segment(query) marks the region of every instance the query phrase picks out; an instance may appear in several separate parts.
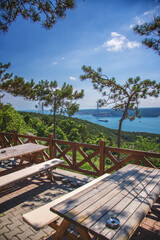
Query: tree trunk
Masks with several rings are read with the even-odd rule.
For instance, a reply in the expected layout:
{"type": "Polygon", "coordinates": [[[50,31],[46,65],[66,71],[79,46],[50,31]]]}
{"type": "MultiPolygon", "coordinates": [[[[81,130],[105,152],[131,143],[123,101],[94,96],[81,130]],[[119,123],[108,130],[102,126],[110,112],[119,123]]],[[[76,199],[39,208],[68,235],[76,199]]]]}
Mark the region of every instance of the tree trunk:
{"type": "Polygon", "coordinates": [[[54,125],[53,136],[55,140],[56,138],[56,99],[54,102],[54,125]]]}
{"type": "MultiPolygon", "coordinates": [[[[126,105],[125,106],[125,107],[122,117],[119,122],[118,134],[117,139],[118,137],[117,141],[117,145],[119,149],[121,146],[121,134],[122,124],[123,120],[127,117],[126,116],[129,106],[130,102],[132,97],[129,97],[129,98],[126,105]]],[[[120,152],[117,157],[119,162],[120,159],[120,152]]]]}
{"type": "MultiPolygon", "coordinates": [[[[122,123],[124,119],[123,116],[119,121],[118,135],[117,138],[117,147],[120,148],[121,146],[121,133],[122,123]]],[[[120,158],[120,153],[118,153],[117,155],[117,159],[119,162],[120,158]]]]}
{"type": "Polygon", "coordinates": [[[123,119],[123,116],[119,121],[118,135],[117,140],[117,147],[120,148],[121,146],[121,131],[123,119]]]}
{"type": "MultiPolygon", "coordinates": [[[[54,114],[53,112],[54,116],[54,125],[53,134],[53,138],[56,139],[56,101],[55,99],[54,106],[54,114]]],[[[55,145],[54,147],[54,154],[55,158],[57,155],[57,151],[55,145]]]]}

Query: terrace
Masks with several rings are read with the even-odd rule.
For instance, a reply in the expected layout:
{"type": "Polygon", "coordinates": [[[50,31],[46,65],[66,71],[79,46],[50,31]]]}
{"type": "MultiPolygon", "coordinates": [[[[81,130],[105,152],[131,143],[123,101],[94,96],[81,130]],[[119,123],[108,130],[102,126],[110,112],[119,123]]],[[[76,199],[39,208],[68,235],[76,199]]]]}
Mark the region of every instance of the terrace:
{"type": "MultiPolygon", "coordinates": [[[[55,178],[55,182],[50,182],[43,173],[35,177],[24,180],[18,183],[13,187],[1,193],[0,222],[0,233],[1,239],[40,239],[42,238],[49,239],[54,230],[48,226],[37,232],[22,220],[22,215],[63,195],[92,180],[94,177],[102,175],[105,173],[111,173],[117,170],[127,163],[131,162],[138,164],[142,164],[150,167],[154,167],[154,161],[160,158],[160,154],[156,153],[138,151],[126,149],[121,149],[105,147],[105,143],[102,141],[99,146],[79,143],[74,143],[58,140],[54,140],[52,135],[48,138],[41,138],[32,136],[20,135],[18,135],[16,131],[13,134],[9,133],[0,133],[0,144],[2,148],[8,146],[21,144],[25,142],[40,143],[49,147],[49,150],[44,150],[44,155],[46,159],[53,158],[56,151],[57,158],[65,160],[62,171],[62,169],[57,169],[54,174],[55,178]],[[119,162],[116,157],[116,153],[122,153],[119,162]],[[97,157],[99,160],[99,165],[96,164],[97,157]],[[87,153],[86,148],[91,151],[87,153]]],[[[146,216],[131,239],[159,239],[160,231],[160,205],[157,201],[153,206],[153,211],[146,216]]],[[[1,164],[0,173],[5,169],[11,169],[13,165],[17,165],[17,160],[13,161],[8,160],[1,164]]]]}

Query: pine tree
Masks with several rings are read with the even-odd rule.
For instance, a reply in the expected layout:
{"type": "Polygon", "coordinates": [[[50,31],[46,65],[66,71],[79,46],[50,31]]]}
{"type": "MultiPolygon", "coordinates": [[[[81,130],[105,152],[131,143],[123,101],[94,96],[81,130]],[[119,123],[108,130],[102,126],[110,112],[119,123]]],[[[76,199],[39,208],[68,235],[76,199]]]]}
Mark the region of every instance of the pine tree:
{"type": "Polygon", "coordinates": [[[98,67],[97,72],[90,67],[82,66],[82,70],[84,71],[84,75],[79,76],[83,80],[90,79],[93,85],[94,89],[98,90],[102,94],[103,98],[98,101],[100,107],[105,106],[113,105],[113,109],[116,111],[121,110],[122,112],[122,117],[120,118],[118,132],[117,141],[117,145],[119,149],[121,145],[120,141],[121,137],[122,122],[126,119],[134,120],[136,117],[140,118],[141,116],[138,108],[140,99],[145,99],[150,96],[157,98],[160,93],[160,84],[155,81],[152,81],[148,79],[144,80],[141,80],[140,77],[133,78],[129,78],[124,84],[118,84],[114,78],[109,79],[107,76],[102,74],[102,69],[98,67]]]}
{"type": "Polygon", "coordinates": [[[142,42],[144,45],[152,49],[157,53],[160,55],[160,16],[156,16],[158,17],[154,17],[154,21],[150,23],[145,23],[141,25],[137,25],[134,27],[134,31],[138,34],[142,36],[147,36],[142,42]]]}

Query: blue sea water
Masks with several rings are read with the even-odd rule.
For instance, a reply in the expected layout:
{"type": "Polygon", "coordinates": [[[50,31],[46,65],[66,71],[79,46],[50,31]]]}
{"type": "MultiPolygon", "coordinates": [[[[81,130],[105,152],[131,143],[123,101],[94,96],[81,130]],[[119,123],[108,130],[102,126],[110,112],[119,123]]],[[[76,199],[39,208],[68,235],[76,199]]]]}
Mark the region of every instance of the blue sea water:
{"type": "MultiPolygon", "coordinates": [[[[123,121],[122,128],[123,131],[136,132],[144,132],[160,134],[160,117],[143,117],[139,119],[137,117],[135,120],[131,121],[127,119],[123,121]]],[[[75,114],[74,117],[84,120],[90,121],[90,122],[98,124],[111,129],[118,129],[118,125],[119,123],[120,117],[97,117],[90,115],[83,115],[75,114]],[[108,120],[108,122],[106,122],[98,121],[102,119],[104,120],[108,120]]]]}
{"type": "MultiPolygon", "coordinates": [[[[146,132],[151,133],[160,134],[160,116],[158,117],[143,117],[139,119],[137,117],[135,120],[131,121],[127,119],[123,121],[122,128],[123,131],[136,132],[146,132]]],[[[118,128],[120,117],[100,117],[94,116],[90,114],[86,115],[87,114],[80,114],[78,113],[73,116],[74,117],[84,120],[90,121],[90,122],[98,124],[111,129],[115,129],[117,130],[118,128]],[[108,120],[108,122],[103,122],[98,120],[108,120]]],[[[37,112],[37,110],[26,110],[26,112],[37,112]]],[[[45,114],[50,114],[50,111],[45,111],[45,114]]]]}

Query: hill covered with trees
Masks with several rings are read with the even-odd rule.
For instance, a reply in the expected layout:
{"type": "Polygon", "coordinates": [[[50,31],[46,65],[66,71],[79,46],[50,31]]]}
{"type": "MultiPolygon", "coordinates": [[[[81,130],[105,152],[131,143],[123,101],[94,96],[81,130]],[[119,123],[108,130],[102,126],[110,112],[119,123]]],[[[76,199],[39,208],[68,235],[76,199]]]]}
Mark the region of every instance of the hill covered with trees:
{"type": "MultiPolygon", "coordinates": [[[[104,139],[106,141],[106,145],[111,146],[116,146],[117,135],[117,131],[112,129],[107,128],[90,122],[85,120],[77,119],[79,118],[68,117],[61,115],[57,115],[57,138],[68,141],[76,142],[80,142],[92,144],[99,144],[100,140],[104,139]]],[[[9,104],[5,105],[2,105],[0,111],[0,131],[7,132],[13,132],[13,130],[17,129],[18,133],[31,134],[36,136],[47,137],[53,132],[53,116],[51,115],[42,114],[30,112],[18,112],[9,104]]],[[[126,132],[122,131],[122,148],[129,148],[133,149],[149,151],[160,152],[160,134],[141,133],[131,132],[126,132]]]]}

